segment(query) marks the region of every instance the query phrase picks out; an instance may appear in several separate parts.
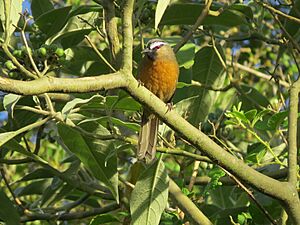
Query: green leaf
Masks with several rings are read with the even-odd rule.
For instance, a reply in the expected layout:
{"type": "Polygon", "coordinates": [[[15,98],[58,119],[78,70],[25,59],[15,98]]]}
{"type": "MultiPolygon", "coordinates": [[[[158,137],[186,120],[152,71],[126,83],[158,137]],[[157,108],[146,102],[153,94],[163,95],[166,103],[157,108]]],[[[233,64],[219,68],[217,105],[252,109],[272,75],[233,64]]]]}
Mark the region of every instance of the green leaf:
{"type": "Polygon", "coordinates": [[[265,108],[270,104],[267,98],[264,96],[257,90],[253,87],[246,85],[241,85],[239,91],[241,93],[239,96],[240,101],[243,103],[242,106],[243,109],[248,111],[254,108],[260,109],[261,107],[261,106],[265,108]]]}
{"type": "Polygon", "coordinates": [[[132,221],[132,224],[141,225],[147,224],[150,225],[155,225],[159,224],[160,218],[167,204],[168,198],[168,176],[163,161],[160,159],[155,162],[148,167],[140,176],[131,195],[130,204],[130,209],[132,221]]]}
{"type": "Polygon", "coordinates": [[[278,129],[278,128],[282,123],[288,116],[289,111],[281,111],[283,112],[279,112],[271,116],[268,120],[267,124],[269,128],[269,129],[274,130],[278,129]]]}
{"type": "Polygon", "coordinates": [[[13,111],[15,106],[22,96],[14,94],[7,94],[6,96],[5,94],[3,101],[3,105],[5,110],[8,111],[9,115],[10,113],[12,118],[13,118],[13,111]]]}
{"type": "Polygon", "coordinates": [[[27,186],[17,188],[15,191],[16,196],[21,197],[21,196],[34,195],[41,195],[43,194],[45,190],[48,186],[50,182],[47,180],[39,180],[41,181],[37,181],[31,182],[32,183],[25,185],[27,186]]]}
{"type": "Polygon", "coordinates": [[[194,63],[195,51],[195,44],[190,42],[187,42],[184,46],[180,48],[180,49],[176,54],[177,60],[180,67],[182,66],[187,69],[191,67],[194,63]]]}
{"type": "Polygon", "coordinates": [[[113,123],[113,124],[118,126],[122,126],[134,131],[139,131],[140,127],[141,126],[136,123],[131,122],[127,122],[114,117],[110,117],[107,116],[99,118],[96,120],[101,123],[103,125],[107,124],[109,122],[113,123]]]}
{"type": "Polygon", "coordinates": [[[15,29],[15,26],[17,26],[20,16],[20,14],[22,11],[22,4],[23,0],[1,0],[0,3],[0,20],[2,21],[2,25],[8,36],[10,37],[13,33],[15,29]],[[8,18],[6,18],[6,15],[8,15],[8,18]]]}
{"type": "Polygon", "coordinates": [[[59,201],[63,199],[74,190],[74,186],[69,184],[65,184],[63,185],[56,191],[55,192],[52,196],[49,197],[51,197],[49,201],[50,202],[46,204],[48,205],[49,205],[49,206],[54,204],[59,201]]]}
{"type": "Polygon", "coordinates": [[[0,211],[0,219],[6,223],[4,224],[11,225],[19,225],[20,223],[20,216],[17,210],[14,206],[14,205],[10,200],[2,189],[1,187],[0,192],[0,200],[1,204],[0,211]]]}
{"type": "Polygon", "coordinates": [[[245,123],[249,123],[249,121],[243,112],[235,111],[234,111],[230,113],[232,116],[244,122],[245,123]]]}
{"type": "Polygon", "coordinates": [[[249,121],[252,121],[255,117],[257,113],[257,110],[255,109],[251,109],[253,110],[250,110],[244,113],[244,114],[249,121]]]}
{"type": "Polygon", "coordinates": [[[67,6],[69,7],[63,7],[51,10],[41,15],[35,22],[38,26],[41,31],[42,31],[49,37],[57,33],[64,27],[67,22],[67,20],[69,13],[71,9],[71,6],[67,6]],[[55,26],[52,25],[55,24],[55,26]]]}
{"type": "Polygon", "coordinates": [[[54,8],[50,0],[32,0],[31,4],[31,8],[32,14],[35,20],[39,19],[38,18],[38,17],[47,12],[54,9],[54,8]]]}
{"type": "MultiPolygon", "coordinates": [[[[111,158],[106,162],[106,157],[109,153],[114,147],[113,142],[109,141],[103,141],[96,139],[92,138],[84,137],[76,130],[62,124],[58,124],[58,130],[59,134],[63,141],[70,151],[74,153],[81,161],[93,174],[95,177],[107,185],[107,186],[111,191],[116,200],[118,201],[118,182],[117,165],[116,156],[111,158]]],[[[106,129],[95,123],[91,122],[86,123],[81,125],[85,130],[99,134],[104,135],[110,134],[106,129]],[[102,133],[106,131],[106,133],[102,133]]]]}
{"type": "Polygon", "coordinates": [[[266,115],[271,111],[269,109],[265,109],[261,111],[254,117],[254,118],[251,125],[252,125],[253,128],[257,123],[259,121],[266,115]]]}
{"type": "MultiPolygon", "coordinates": [[[[300,30],[299,23],[293,21],[289,19],[285,19],[284,24],[284,26],[288,33],[293,37],[296,42],[299,42],[300,40],[300,30]]],[[[289,14],[291,16],[295,16],[293,17],[299,18],[300,0],[297,0],[293,2],[293,6],[290,11],[289,14]]]]}
{"type": "MultiPolygon", "coordinates": [[[[214,104],[218,94],[217,92],[209,90],[196,86],[189,87],[184,87],[179,91],[184,92],[189,96],[176,104],[176,111],[180,112],[185,115],[189,122],[197,126],[200,122],[205,120],[211,108],[214,104]]],[[[196,53],[195,60],[194,64],[192,68],[192,79],[206,86],[212,86],[218,88],[222,87],[225,77],[224,69],[220,60],[216,52],[213,47],[206,46],[201,49],[196,53]]],[[[223,56],[222,49],[218,48],[220,55],[223,56]]]]}
{"type": "Polygon", "coordinates": [[[102,6],[98,5],[80,5],[70,12],[69,17],[70,18],[78,15],[85,14],[92,12],[100,12],[102,10],[102,6]]]}
{"type": "Polygon", "coordinates": [[[109,223],[116,222],[120,222],[116,217],[110,214],[102,214],[100,215],[99,215],[95,217],[90,221],[89,225],[96,225],[109,223]]]}
{"type": "MultiPolygon", "coordinates": [[[[160,24],[163,25],[193,25],[201,13],[205,6],[204,4],[190,3],[191,4],[179,3],[170,5],[164,14],[160,24]]],[[[209,15],[205,18],[202,24],[205,25],[219,25],[227,27],[242,25],[249,25],[248,20],[250,16],[251,19],[252,9],[248,6],[241,6],[241,4],[237,4],[236,7],[234,4],[229,7],[225,7],[223,11],[217,16],[213,16],[209,15]]],[[[223,5],[217,3],[213,3],[210,9],[216,11],[220,9],[223,5]]]]}
{"type": "Polygon", "coordinates": [[[83,40],[85,35],[89,35],[88,34],[95,29],[88,24],[93,24],[95,20],[99,17],[99,13],[97,12],[90,12],[80,16],[80,20],[77,15],[70,18],[65,26],[58,34],[51,38],[50,42],[60,42],[64,49],[71,48],[69,47],[75,46],[83,40]],[[83,22],[82,20],[83,19],[87,22],[83,22]]]}
{"type": "MultiPolygon", "coordinates": [[[[107,73],[109,73],[110,69],[109,68],[99,57],[92,48],[85,46],[78,46],[80,47],[75,47],[67,49],[65,52],[66,56],[67,64],[62,68],[64,72],[75,75],[80,75],[89,76],[102,74],[107,73]]],[[[107,49],[106,49],[101,53],[105,56],[104,57],[108,58],[109,57],[109,53],[107,49]]]]}
{"type": "Polygon", "coordinates": [[[1,146],[13,138],[22,133],[29,130],[33,129],[42,125],[47,121],[47,119],[43,119],[43,120],[38,121],[34,123],[21,128],[15,131],[0,133],[0,146],[1,146]]]}
{"type": "Polygon", "coordinates": [[[251,145],[250,145],[247,150],[246,162],[255,163],[260,163],[263,159],[267,151],[265,147],[262,143],[255,143],[251,145]]]}
{"type": "Polygon", "coordinates": [[[70,101],[64,106],[62,110],[62,114],[64,118],[67,118],[68,116],[74,108],[75,107],[78,105],[82,105],[88,103],[93,100],[95,100],[97,102],[102,102],[104,98],[105,97],[103,97],[99,95],[93,95],[91,98],[87,99],[76,98],[70,101]]]}
{"type": "Polygon", "coordinates": [[[160,22],[164,13],[170,2],[170,0],[158,0],[158,1],[155,13],[155,31],[158,27],[158,25],[160,22]]]}
{"type": "Polygon", "coordinates": [[[19,182],[22,181],[28,181],[38,179],[51,178],[53,176],[51,172],[48,170],[44,168],[39,168],[37,169],[32,172],[28,174],[27,174],[19,180],[19,182]]]}

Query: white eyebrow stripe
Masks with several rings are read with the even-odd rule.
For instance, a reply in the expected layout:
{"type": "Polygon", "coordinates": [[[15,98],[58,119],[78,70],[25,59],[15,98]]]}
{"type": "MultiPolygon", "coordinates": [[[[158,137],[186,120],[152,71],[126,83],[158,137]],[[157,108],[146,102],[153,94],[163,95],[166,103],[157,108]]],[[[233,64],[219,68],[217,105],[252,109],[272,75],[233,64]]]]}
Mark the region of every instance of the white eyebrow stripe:
{"type": "Polygon", "coordinates": [[[149,47],[151,50],[156,48],[157,47],[162,46],[160,45],[165,45],[165,42],[163,42],[157,41],[159,42],[155,42],[151,43],[149,47]]]}

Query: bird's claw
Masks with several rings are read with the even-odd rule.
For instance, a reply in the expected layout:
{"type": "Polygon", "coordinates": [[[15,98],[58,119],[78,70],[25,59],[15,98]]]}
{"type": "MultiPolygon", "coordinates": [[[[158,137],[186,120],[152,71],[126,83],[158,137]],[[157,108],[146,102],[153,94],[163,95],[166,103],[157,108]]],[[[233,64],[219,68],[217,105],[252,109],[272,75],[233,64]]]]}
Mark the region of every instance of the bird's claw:
{"type": "Polygon", "coordinates": [[[166,103],[166,105],[168,108],[166,113],[172,110],[173,108],[173,102],[170,102],[166,103]]]}
{"type": "Polygon", "coordinates": [[[144,86],[144,84],[139,78],[138,80],[138,87],[143,86],[144,86]]]}

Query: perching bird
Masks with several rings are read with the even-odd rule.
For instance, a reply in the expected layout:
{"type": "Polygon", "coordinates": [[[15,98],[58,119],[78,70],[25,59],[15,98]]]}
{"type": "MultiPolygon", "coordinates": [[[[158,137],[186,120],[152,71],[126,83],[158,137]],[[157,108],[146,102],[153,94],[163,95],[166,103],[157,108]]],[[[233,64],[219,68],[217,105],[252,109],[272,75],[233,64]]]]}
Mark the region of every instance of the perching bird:
{"type": "MultiPolygon", "coordinates": [[[[159,39],[152,39],[147,44],[145,49],[143,50],[144,56],[139,67],[138,78],[141,83],[164,102],[169,103],[174,94],[176,88],[179,72],[179,67],[174,53],[170,45],[164,41],[159,39]]],[[[156,151],[157,134],[159,122],[158,118],[148,109],[144,107],[144,108],[139,136],[137,152],[137,157],[140,161],[145,158],[148,163],[154,159],[156,151]]]]}

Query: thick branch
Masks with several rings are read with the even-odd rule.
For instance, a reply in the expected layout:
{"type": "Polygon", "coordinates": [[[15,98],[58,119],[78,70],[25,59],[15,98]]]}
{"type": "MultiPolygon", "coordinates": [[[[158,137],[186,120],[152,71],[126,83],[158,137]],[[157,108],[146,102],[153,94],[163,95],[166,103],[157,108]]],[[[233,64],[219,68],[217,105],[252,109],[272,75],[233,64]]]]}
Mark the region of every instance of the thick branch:
{"type": "Polygon", "coordinates": [[[179,207],[188,217],[191,220],[192,224],[205,225],[212,225],[212,223],[199,209],[188,197],[181,192],[181,190],[177,185],[172,179],[170,179],[169,184],[169,192],[173,200],[177,203],[179,207]]]}
{"type": "Polygon", "coordinates": [[[110,0],[105,0],[103,1],[103,5],[105,12],[105,16],[104,14],[105,20],[105,26],[108,39],[110,47],[110,50],[112,58],[113,64],[116,66],[117,59],[120,52],[120,43],[118,35],[117,22],[117,18],[115,15],[115,11],[114,2],[110,0]]]}
{"type": "Polygon", "coordinates": [[[69,93],[74,92],[91,92],[95,91],[112,89],[117,88],[121,88],[125,86],[125,80],[123,76],[121,76],[119,72],[110,74],[92,77],[76,78],[62,78],[48,77],[44,77],[40,79],[29,81],[22,81],[16,80],[0,77],[0,90],[6,92],[24,95],[37,95],[49,92],[65,92],[69,93]]]}
{"type": "Polygon", "coordinates": [[[288,136],[289,148],[288,163],[289,169],[288,176],[288,180],[295,188],[297,184],[297,123],[298,111],[299,111],[298,107],[300,88],[300,79],[298,79],[292,86],[290,90],[290,98],[289,123],[288,136]]]}
{"type": "Polygon", "coordinates": [[[166,105],[144,87],[138,84],[138,83],[135,79],[131,79],[128,88],[129,93],[140,102],[146,105],[151,109],[167,124],[192,144],[206,154],[211,159],[243,181],[256,188],[266,194],[274,197],[286,203],[288,202],[294,207],[289,209],[291,209],[293,218],[300,222],[300,218],[295,218],[298,214],[296,210],[300,210],[300,204],[297,193],[296,188],[291,186],[285,182],[281,182],[266,176],[256,171],[244,163],[243,161],[236,158],[214,142],[207,136],[185,120],[174,111],[169,111],[166,105]],[[289,187],[289,191],[285,190],[289,187]]]}
{"type": "Polygon", "coordinates": [[[133,12],[134,0],[127,0],[124,5],[123,22],[123,47],[122,64],[121,68],[129,72],[133,71],[132,70],[132,60],[133,40],[133,30],[132,26],[133,12]]]}

